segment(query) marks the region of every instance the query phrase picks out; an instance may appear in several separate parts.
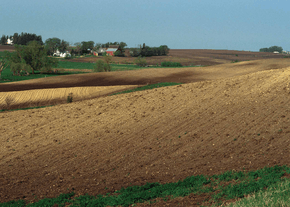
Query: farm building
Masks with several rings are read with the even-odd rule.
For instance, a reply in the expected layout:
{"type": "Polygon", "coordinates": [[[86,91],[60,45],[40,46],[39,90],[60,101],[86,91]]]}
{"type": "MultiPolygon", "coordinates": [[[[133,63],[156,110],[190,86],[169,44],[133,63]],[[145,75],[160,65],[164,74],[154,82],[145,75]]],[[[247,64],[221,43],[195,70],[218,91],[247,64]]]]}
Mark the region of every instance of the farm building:
{"type": "Polygon", "coordinates": [[[55,53],[54,52],[53,56],[63,57],[63,58],[67,56],[71,57],[71,53],[70,55],[69,51],[67,51],[63,53],[62,53],[57,49],[55,53]]]}
{"type": "Polygon", "coordinates": [[[105,51],[106,53],[106,49],[104,48],[100,48],[96,51],[94,51],[92,52],[94,56],[99,56],[102,55],[105,51]]]}
{"type": "Polygon", "coordinates": [[[13,43],[13,39],[9,39],[8,37],[7,42],[7,44],[10,45],[14,44],[13,43]]]}
{"type": "Polygon", "coordinates": [[[109,55],[114,56],[114,52],[118,51],[116,50],[122,51],[119,46],[120,45],[110,45],[108,49],[107,47],[106,53],[109,55]]]}

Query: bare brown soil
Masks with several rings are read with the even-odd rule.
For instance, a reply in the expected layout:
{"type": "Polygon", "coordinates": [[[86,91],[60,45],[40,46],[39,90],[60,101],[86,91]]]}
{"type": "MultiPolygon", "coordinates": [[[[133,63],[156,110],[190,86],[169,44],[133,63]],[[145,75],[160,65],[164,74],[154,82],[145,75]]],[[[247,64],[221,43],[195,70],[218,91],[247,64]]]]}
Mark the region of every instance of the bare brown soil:
{"type": "MultiPolygon", "coordinates": [[[[185,66],[198,65],[210,66],[219,64],[230,63],[234,61],[241,61],[256,60],[278,58],[283,58],[287,55],[261,52],[236,51],[234,50],[214,50],[192,49],[170,49],[168,56],[158,56],[146,57],[147,64],[152,65],[160,64],[165,61],[178,62],[185,66]]],[[[112,60],[115,63],[125,64],[130,63],[134,64],[136,58],[132,57],[113,57],[112,60]]],[[[85,57],[83,58],[79,58],[71,60],[77,62],[94,62],[99,59],[102,59],[102,57],[85,57]]]]}
{"type": "MultiPolygon", "coordinates": [[[[110,192],[132,185],[141,185],[147,182],[158,182],[162,183],[173,182],[194,175],[202,174],[209,175],[221,173],[230,170],[255,170],[266,166],[289,165],[290,111],[289,107],[290,93],[290,62],[286,59],[271,59],[228,64],[199,68],[154,69],[96,74],[83,74],[11,83],[0,84],[0,91],[12,91],[33,88],[65,87],[94,85],[139,85],[149,83],[170,81],[187,83],[182,85],[111,96],[106,96],[80,102],[60,105],[47,108],[22,111],[5,112],[0,114],[1,121],[0,132],[0,202],[16,199],[35,200],[35,196],[39,199],[46,197],[54,197],[72,190],[78,195],[90,194],[94,195],[110,192]]],[[[160,201],[153,206],[176,206],[179,202],[184,206],[194,206],[203,199],[203,195],[192,195],[167,202],[160,201]]]]}
{"type": "Polygon", "coordinates": [[[0,45],[0,51],[14,51],[15,48],[13,47],[15,46],[5,45],[0,45]]]}

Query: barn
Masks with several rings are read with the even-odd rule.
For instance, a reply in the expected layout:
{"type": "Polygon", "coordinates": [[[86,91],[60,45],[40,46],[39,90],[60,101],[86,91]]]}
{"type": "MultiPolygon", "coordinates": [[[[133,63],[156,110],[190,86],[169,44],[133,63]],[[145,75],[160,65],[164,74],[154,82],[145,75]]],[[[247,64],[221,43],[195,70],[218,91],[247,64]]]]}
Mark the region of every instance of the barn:
{"type": "Polygon", "coordinates": [[[118,50],[122,51],[119,46],[120,45],[110,45],[108,49],[107,47],[106,53],[109,55],[114,56],[114,52],[116,52],[118,50]]]}

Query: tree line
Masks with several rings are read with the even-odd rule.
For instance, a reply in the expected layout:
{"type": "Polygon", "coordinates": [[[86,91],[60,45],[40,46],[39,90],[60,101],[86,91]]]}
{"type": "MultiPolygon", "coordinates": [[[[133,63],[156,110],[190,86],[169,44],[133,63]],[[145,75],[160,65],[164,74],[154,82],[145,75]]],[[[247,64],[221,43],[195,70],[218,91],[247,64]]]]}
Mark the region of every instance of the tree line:
{"type": "Polygon", "coordinates": [[[27,33],[22,33],[24,32],[20,33],[22,34],[14,33],[14,35],[9,37],[4,35],[2,35],[1,40],[1,44],[4,45],[7,43],[8,39],[13,40],[13,44],[22,45],[26,45],[31,41],[35,41],[39,42],[39,44],[43,45],[42,37],[39,35],[27,33]]]}
{"type": "Polygon", "coordinates": [[[279,51],[277,52],[282,53],[283,49],[282,47],[276,46],[272,46],[268,48],[262,48],[258,51],[263,52],[270,52],[279,51]]]}
{"type": "Polygon", "coordinates": [[[166,55],[168,54],[170,49],[169,49],[167,45],[162,45],[158,47],[150,47],[145,45],[145,43],[143,43],[143,47],[140,46],[140,48],[131,48],[130,50],[130,54],[132,57],[136,57],[143,56],[141,57],[156,56],[161,56],[166,55]]]}
{"type": "MultiPolygon", "coordinates": [[[[74,47],[70,46],[68,42],[55,37],[49,38],[43,43],[41,35],[26,33],[17,34],[19,33],[14,33],[14,35],[10,37],[3,35],[0,41],[2,45],[6,44],[8,38],[12,39],[15,48],[15,52],[10,53],[10,52],[5,51],[4,57],[0,59],[0,80],[1,78],[1,72],[9,65],[13,75],[20,75],[24,74],[29,75],[30,73],[34,74],[35,71],[46,72],[51,72],[53,67],[57,66],[58,62],[56,59],[49,57],[58,50],[61,52],[66,52],[69,48],[72,55],[76,54],[80,55],[88,53],[92,51],[96,51],[101,48],[107,48],[111,45],[119,45],[120,50],[115,51],[115,56],[125,56],[125,50],[128,45],[124,42],[120,42],[94,43],[94,41],[88,41],[78,42],[74,44],[74,47]]],[[[130,48],[130,56],[135,57],[157,56],[162,55],[167,55],[169,51],[168,45],[162,45],[158,47],[150,47],[145,45],[144,42],[143,47],[137,48],[130,48]]]]}
{"type": "Polygon", "coordinates": [[[26,45],[15,45],[15,52],[11,52],[5,51],[4,53],[4,57],[0,59],[0,79],[1,77],[1,73],[9,64],[10,68],[14,75],[20,75],[24,74],[28,75],[31,73],[34,75],[35,71],[46,72],[52,72],[52,68],[58,66],[58,60],[54,58],[47,56],[47,51],[43,45],[41,45],[39,41],[33,40],[35,41],[31,41],[26,45]]]}

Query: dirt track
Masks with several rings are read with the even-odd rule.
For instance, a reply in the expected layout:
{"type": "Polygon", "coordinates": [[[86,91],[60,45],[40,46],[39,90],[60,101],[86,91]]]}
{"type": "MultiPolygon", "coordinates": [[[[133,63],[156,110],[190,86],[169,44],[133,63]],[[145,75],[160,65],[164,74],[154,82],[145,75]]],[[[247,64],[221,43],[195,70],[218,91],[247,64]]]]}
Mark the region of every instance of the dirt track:
{"type": "MultiPolygon", "coordinates": [[[[118,73],[118,77],[106,72],[102,78],[112,84],[118,80],[118,84],[125,82],[135,83],[140,79],[142,83],[169,80],[180,81],[188,84],[101,98],[40,109],[1,113],[0,140],[1,145],[0,158],[0,202],[23,198],[33,200],[35,196],[39,198],[55,196],[73,189],[78,195],[89,194],[94,195],[113,191],[122,187],[150,182],[172,182],[197,174],[215,174],[230,170],[251,170],[268,166],[289,164],[290,111],[289,107],[290,93],[290,69],[288,60],[267,60],[260,62],[248,62],[222,65],[205,68],[185,68],[186,72],[169,69],[165,72],[151,69],[127,73],[118,73]],[[196,80],[208,80],[200,82],[196,80]]],[[[37,80],[14,84],[0,84],[1,91],[13,87],[17,88],[35,85],[45,87],[56,83],[60,87],[78,83],[86,85],[83,74],[76,76],[69,76],[60,83],[56,79],[37,80]]],[[[183,205],[195,205],[193,198],[190,196],[182,200],[183,205]]],[[[93,83],[94,77],[88,79],[93,83]]],[[[174,199],[170,204],[174,205],[174,199]]]]}

